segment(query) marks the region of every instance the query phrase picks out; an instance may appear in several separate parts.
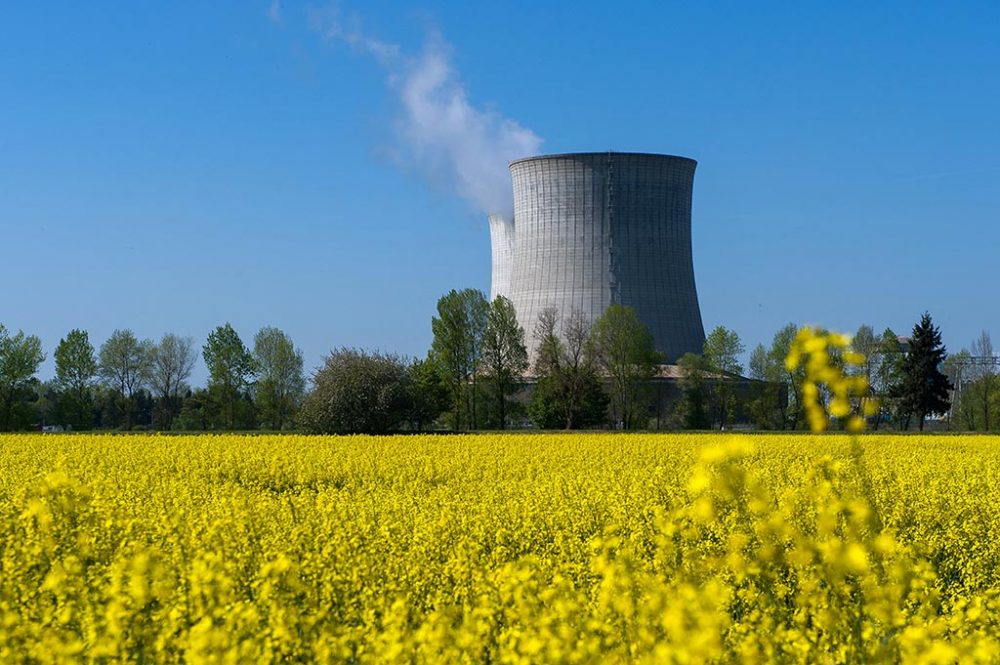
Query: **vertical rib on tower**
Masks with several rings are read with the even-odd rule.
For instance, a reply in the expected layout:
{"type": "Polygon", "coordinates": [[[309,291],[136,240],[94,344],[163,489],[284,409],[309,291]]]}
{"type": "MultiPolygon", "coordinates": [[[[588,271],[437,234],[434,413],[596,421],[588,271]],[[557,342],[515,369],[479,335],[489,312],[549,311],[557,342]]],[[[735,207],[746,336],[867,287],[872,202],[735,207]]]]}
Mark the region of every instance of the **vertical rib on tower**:
{"type": "Polygon", "coordinates": [[[499,294],[509,298],[512,271],[512,262],[515,238],[514,233],[514,222],[498,214],[490,214],[489,220],[492,250],[492,273],[490,297],[491,303],[499,294]]]}

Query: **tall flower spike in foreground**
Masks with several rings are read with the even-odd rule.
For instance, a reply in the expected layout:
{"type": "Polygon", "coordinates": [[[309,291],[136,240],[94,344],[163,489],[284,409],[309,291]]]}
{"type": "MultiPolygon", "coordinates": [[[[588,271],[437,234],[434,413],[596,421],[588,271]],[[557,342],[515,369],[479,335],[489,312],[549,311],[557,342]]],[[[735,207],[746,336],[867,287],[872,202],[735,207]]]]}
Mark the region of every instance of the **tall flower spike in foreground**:
{"type": "Polygon", "coordinates": [[[846,335],[806,326],[799,330],[785,361],[786,368],[791,372],[803,366],[806,372],[802,390],[802,398],[807,420],[813,433],[827,430],[831,418],[847,419],[847,429],[852,432],[864,431],[866,424],[865,417],[875,414],[876,403],[868,395],[868,381],[863,375],[852,376],[845,373],[845,368],[862,366],[866,360],[864,355],[850,349],[851,338],[846,335]],[[852,413],[852,397],[861,400],[861,414],[852,413]],[[830,395],[828,410],[821,396],[821,386],[825,386],[830,395]],[[838,356],[843,360],[843,367],[834,361],[838,356]]]}

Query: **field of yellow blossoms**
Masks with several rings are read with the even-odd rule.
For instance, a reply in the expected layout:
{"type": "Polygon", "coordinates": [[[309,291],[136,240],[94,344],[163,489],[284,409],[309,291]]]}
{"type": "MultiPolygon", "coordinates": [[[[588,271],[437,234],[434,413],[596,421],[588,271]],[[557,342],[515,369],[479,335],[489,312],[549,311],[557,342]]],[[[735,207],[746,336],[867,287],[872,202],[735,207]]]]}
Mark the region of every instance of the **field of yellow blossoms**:
{"type": "Polygon", "coordinates": [[[1000,438],[824,435],[497,434],[399,437],[0,435],[0,662],[524,662],[998,662],[1000,652],[1000,438]]]}

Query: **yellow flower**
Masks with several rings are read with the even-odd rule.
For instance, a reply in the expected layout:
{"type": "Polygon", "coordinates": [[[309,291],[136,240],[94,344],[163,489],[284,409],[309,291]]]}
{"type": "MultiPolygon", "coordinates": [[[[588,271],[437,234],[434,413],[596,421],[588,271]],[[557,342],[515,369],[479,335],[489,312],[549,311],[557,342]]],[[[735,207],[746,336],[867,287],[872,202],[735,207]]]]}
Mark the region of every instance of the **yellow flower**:
{"type": "Polygon", "coordinates": [[[865,426],[864,416],[874,415],[877,411],[873,401],[868,396],[868,384],[865,377],[858,375],[846,375],[841,367],[835,362],[828,349],[848,349],[841,353],[846,365],[862,365],[865,361],[864,356],[848,348],[851,340],[849,336],[804,326],[798,332],[786,359],[786,366],[790,371],[800,367],[805,356],[805,376],[801,392],[803,407],[809,427],[815,432],[825,431],[829,425],[829,417],[845,420],[849,432],[861,432],[865,426]],[[852,398],[860,401],[862,415],[852,415],[852,398]],[[822,403],[823,388],[832,395],[828,407],[822,403]]]}

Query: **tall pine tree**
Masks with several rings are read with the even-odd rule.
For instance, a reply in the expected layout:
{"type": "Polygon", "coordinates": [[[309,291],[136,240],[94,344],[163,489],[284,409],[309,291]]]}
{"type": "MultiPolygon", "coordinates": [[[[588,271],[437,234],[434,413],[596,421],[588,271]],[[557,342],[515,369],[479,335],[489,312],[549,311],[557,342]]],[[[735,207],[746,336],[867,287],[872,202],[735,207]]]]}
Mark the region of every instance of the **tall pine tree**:
{"type": "Polygon", "coordinates": [[[907,425],[911,416],[918,416],[919,430],[923,430],[925,418],[930,414],[947,412],[950,407],[949,392],[952,386],[946,375],[942,373],[941,366],[947,355],[946,349],[942,342],[940,331],[932,322],[930,315],[925,312],[918,324],[914,326],[910,344],[910,348],[903,361],[902,370],[902,380],[898,387],[900,405],[907,415],[907,425]]]}

